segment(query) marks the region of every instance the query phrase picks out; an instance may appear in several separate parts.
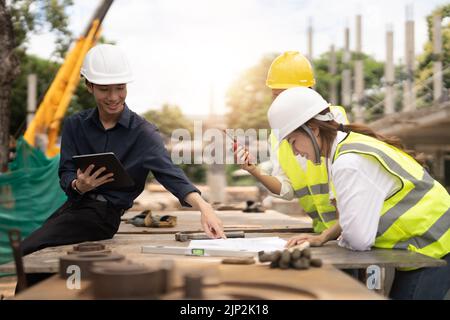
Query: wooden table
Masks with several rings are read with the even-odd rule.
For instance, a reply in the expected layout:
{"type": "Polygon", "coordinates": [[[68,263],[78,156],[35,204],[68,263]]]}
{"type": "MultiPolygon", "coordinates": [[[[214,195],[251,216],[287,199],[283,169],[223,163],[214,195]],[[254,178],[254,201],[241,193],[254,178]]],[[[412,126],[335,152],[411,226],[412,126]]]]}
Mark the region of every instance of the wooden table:
{"type": "MultiPolygon", "coordinates": [[[[201,266],[202,270],[208,270],[204,280],[207,285],[204,289],[204,299],[236,300],[240,299],[301,300],[331,299],[336,300],[375,300],[384,299],[380,295],[368,290],[359,282],[331,266],[325,266],[302,271],[292,270],[271,269],[266,265],[259,264],[242,266],[238,265],[227,265],[202,262],[201,266]]],[[[23,300],[85,300],[96,299],[90,287],[90,281],[82,281],[81,289],[68,289],[65,280],[58,275],[54,276],[18,294],[14,299],[23,300]]],[[[181,277],[187,271],[177,269],[190,264],[179,260],[176,266],[178,277],[172,292],[161,297],[161,299],[183,299],[183,293],[181,277]]]]}
{"type": "MultiPolygon", "coordinates": [[[[359,279],[365,284],[366,271],[369,266],[376,266],[380,268],[381,285],[377,292],[387,296],[389,284],[385,282],[386,268],[405,267],[432,267],[445,266],[445,261],[432,258],[409,251],[401,250],[394,250],[374,249],[370,251],[362,252],[351,251],[340,247],[333,241],[322,247],[311,248],[313,257],[322,259],[323,263],[339,269],[360,269],[359,279]]],[[[124,255],[130,260],[145,264],[150,264],[165,258],[173,259],[176,261],[199,262],[203,263],[210,262],[218,263],[223,259],[219,257],[189,257],[170,255],[141,254],[142,245],[187,246],[187,243],[175,242],[173,234],[162,234],[160,235],[116,235],[112,240],[100,241],[113,251],[124,255]]],[[[59,257],[66,254],[72,245],[48,248],[24,257],[25,273],[57,273],[59,268],[59,257]]],[[[259,237],[278,236],[286,239],[295,234],[283,233],[279,234],[267,233],[249,233],[246,237],[259,237]]],[[[0,265],[0,272],[12,273],[16,271],[13,263],[0,265]]]]}
{"type": "MultiPolygon", "coordinates": [[[[248,232],[270,232],[274,231],[281,232],[302,232],[307,233],[312,231],[311,219],[309,217],[299,218],[292,217],[273,210],[267,210],[262,213],[247,213],[235,210],[227,211],[216,211],[218,216],[222,221],[226,231],[239,230],[244,230],[248,232]]],[[[171,211],[170,215],[177,217],[177,225],[172,228],[157,228],[137,227],[131,224],[125,223],[125,221],[140,213],[136,211],[125,212],[122,218],[122,222],[118,230],[118,234],[163,234],[190,231],[201,232],[200,215],[200,211],[171,211]]],[[[153,215],[167,215],[167,212],[153,212],[153,215]]]]}
{"type": "MultiPolygon", "coordinates": [[[[125,255],[127,259],[145,264],[151,264],[164,258],[168,258],[178,261],[193,263],[218,263],[223,259],[218,257],[191,257],[168,255],[141,254],[141,248],[145,245],[188,246],[188,242],[176,242],[173,233],[181,231],[200,231],[195,226],[200,227],[200,212],[183,211],[170,213],[179,217],[177,228],[173,228],[158,233],[159,229],[152,229],[147,232],[143,230],[151,228],[138,228],[131,225],[121,226],[121,228],[128,228],[129,232],[115,234],[113,239],[100,241],[114,252],[125,255]]],[[[336,242],[332,241],[324,246],[312,249],[313,257],[322,259],[325,265],[332,266],[339,269],[361,269],[365,271],[369,266],[378,266],[383,274],[386,268],[403,267],[429,267],[446,266],[446,261],[431,258],[411,251],[374,249],[366,252],[357,252],[338,247],[336,242]]],[[[278,236],[283,239],[287,239],[297,234],[288,232],[291,227],[311,227],[304,221],[289,217],[277,212],[255,213],[244,213],[236,212],[218,212],[226,225],[238,225],[259,224],[250,232],[246,231],[246,237],[269,237],[278,236]],[[267,233],[261,231],[274,226],[282,226],[288,229],[282,229],[283,232],[273,232],[267,233]]],[[[64,246],[47,248],[24,257],[25,273],[58,273],[59,257],[66,254],[72,246],[64,246]]],[[[0,265],[0,272],[11,273],[15,272],[14,263],[0,265]]],[[[124,218],[131,217],[137,213],[128,213],[124,218]]],[[[383,287],[380,293],[385,293],[383,287]]]]}
{"type": "MultiPolygon", "coordinates": [[[[336,241],[332,241],[321,247],[315,247],[311,248],[313,257],[322,259],[325,264],[329,264],[339,269],[364,269],[372,265],[377,265],[381,267],[431,267],[446,266],[446,261],[435,259],[420,254],[405,250],[372,249],[371,251],[358,252],[349,250],[338,246],[336,241]]],[[[154,259],[155,255],[151,254],[142,254],[141,249],[143,245],[187,246],[189,242],[175,242],[173,234],[163,234],[133,235],[117,234],[113,239],[100,241],[113,251],[125,255],[131,260],[135,259],[140,262],[154,259]]],[[[72,245],[67,246],[51,247],[39,251],[24,257],[24,265],[26,273],[54,273],[58,272],[59,257],[66,254],[68,250],[72,249],[72,245]]],[[[248,233],[245,237],[268,237],[279,236],[280,238],[287,239],[296,234],[289,233],[248,233]]],[[[15,264],[11,262],[6,264],[0,265],[0,272],[11,273],[15,272],[15,264]]],[[[196,260],[201,259],[211,261],[220,261],[221,257],[182,257],[196,260]]],[[[183,256],[169,255],[157,255],[162,257],[178,259],[183,256]]]]}

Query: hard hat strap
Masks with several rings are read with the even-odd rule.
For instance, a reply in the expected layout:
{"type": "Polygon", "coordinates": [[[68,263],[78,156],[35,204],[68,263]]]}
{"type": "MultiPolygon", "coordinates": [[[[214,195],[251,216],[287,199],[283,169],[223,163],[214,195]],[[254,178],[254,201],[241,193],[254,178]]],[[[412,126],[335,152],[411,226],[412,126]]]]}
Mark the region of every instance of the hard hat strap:
{"type": "Polygon", "coordinates": [[[305,124],[304,123],[301,127],[308,135],[310,138],[312,142],[315,152],[315,156],[316,158],[314,163],[317,165],[321,163],[320,149],[316,139],[311,129],[305,124]]]}

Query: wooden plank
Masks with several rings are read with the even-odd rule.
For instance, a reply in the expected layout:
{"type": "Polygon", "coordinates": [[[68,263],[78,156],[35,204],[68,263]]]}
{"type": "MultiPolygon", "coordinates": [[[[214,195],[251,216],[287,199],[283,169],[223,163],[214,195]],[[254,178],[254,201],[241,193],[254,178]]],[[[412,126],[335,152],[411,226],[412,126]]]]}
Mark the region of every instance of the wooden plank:
{"type": "Polygon", "coordinates": [[[15,276],[2,276],[4,277],[0,277],[0,301],[3,299],[8,299],[14,296],[17,279],[15,276]]]}
{"type": "MultiPolygon", "coordinates": [[[[207,286],[204,290],[205,299],[292,299],[296,300],[313,299],[383,299],[380,295],[370,291],[354,279],[330,266],[325,266],[321,268],[314,268],[307,270],[289,270],[271,269],[266,265],[249,265],[243,266],[216,264],[198,265],[194,268],[198,271],[208,269],[209,273],[204,275],[207,286]]],[[[71,290],[67,288],[66,281],[56,275],[30,288],[16,296],[16,300],[26,300],[31,299],[36,300],[75,300],[94,299],[88,281],[82,282],[81,289],[77,290],[71,290]]],[[[182,280],[182,275],[187,273],[186,269],[180,270],[187,263],[178,263],[175,270],[176,277],[175,288],[167,295],[160,299],[183,299],[182,280]]],[[[189,272],[193,270],[191,265],[189,272]]]]}
{"type": "MultiPolygon", "coordinates": [[[[312,232],[312,228],[311,219],[307,217],[303,218],[295,218],[273,210],[268,210],[263,213],[245,213],[241,211],[217,211],[217,214],[223,222],[225,230],[232,231],[245,230],[249,232],[273,232],[312,232]]],[[[131,224],[125,223],[126,220],[131,218],[140,213],[135,211],[125,213],[117,234],[161,234],[181,232],[201,232],[202,230],[200,223],[200,211],[171,211],[170,214],[177,217],[177,225],[172,228],[158,228],[136,227],[131,224]]],[[[154,212],[153,215],[165,215],[169,212],[154,212]]]]}
{"type": "MultiPolygon", "coordinates": [[[[335,240],[322,247],[311,248],[313,257],[322,259],[324,263],[332,265],[340,269],[351,269],[366,268],[371,265],[377,265],[381,267],[429,267],[446,266],[445,260],[434,259],[414,252],[403,250],[392,250],[374,249],[370,251],[361,252],[351,251],[338,246],[335,240]]],[[[189,244],[175,241],[173,234],[126,235],[122,234],[118,234],[113,239],[101,241],[114,252],[123,254],[129,259],[137,262],[141,262],[145,263],[156,258],[164,258],[177,259],[181,257],[165,255],[141,254],[141,246],[146,245],[186,246],[189,244]]],[[[24,263],[25,271],[29,273],[39,273],[48,272],[55,273],[58,271],[59,257],[66,254],[72,247],[72,245],[48,248],[24,257],[24,263]]],[[[295,234],[283,233],[276,234],[270,233],[247,233],[246,237],[264,237],[278,236],[282,238],[287,239],[295,234]]],[[[0,272],[11,273],[16,271],[13,263],[0,265],[0,272]]],[[[191,259],[209,261],[220,261],[222,258],[208,257],[188,257],[191,259]]]]}
{"type": "MultiPolygon", "coordinates": [[[[251,284],[257,284],[268,283],[280,286],[292,287],[301,290],[314,296],[313,299],[382,299],[382,297],[369,290],[360,283],[346,274],[331,266],[324,266],[321,268],[313,268],[306,270],[296,270],[290,269],[286,270],[274,269],[269,268],[267,264],[263,265],[259,264],[251,267],[236,265],[225,266],[221,264],[221,272],[222,278],[228,282],[232,282],[244,284],[245,288],[251,287],[251,284]]],[[[277,295],[275,299],[287,299],[289,298],[277,295]]],[[[270,290],[276,291],[276,286],[270,290]]]]}
{"type": "Polygon", "coordinates": [[[369,251],[352,251],[338,246],[336,241],[332,241],[321,247],[311,248],[313,256],[322,259],[324,263],[329,263],[340,269],[353,269],[366,268],[371,265],[377,265],[381,267],[411,268],[432,267],[446,266],[446,261],[441,259],[436,259],[414,252],[407,250],[385,249],[379,249],[375,248],[369,251]]]}

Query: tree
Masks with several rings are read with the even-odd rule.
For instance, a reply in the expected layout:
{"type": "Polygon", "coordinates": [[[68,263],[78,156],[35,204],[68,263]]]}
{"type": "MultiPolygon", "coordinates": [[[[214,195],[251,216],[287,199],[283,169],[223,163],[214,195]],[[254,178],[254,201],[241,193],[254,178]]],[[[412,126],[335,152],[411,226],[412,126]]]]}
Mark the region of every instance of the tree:
{"type": "MultiPolygon", "coordinates": [[[[11,114],[10,133],[14,138],[24,133],[27,113],[27,76],[32,73],[36,74],[38,79],[37,90],[38,104],[43,98],[61,65],[57,62],[51,61],[21,52],[18,56],[21,64],[21,70],[13,84],[11,100],[11,114]]],[[[83,81],[80,81],[75,91],[68,108],[66,116],[73,114],[88,108],[95,107],[95,102],[92,96],[87,90],[83,81]]]]}
{"type": "Polygon", "coordinates": [[[26,50],[26,46],[30,35],[34,32],[41,32],[47,28],[56,33],[57,38],[56,43],[57,43],[56,54],[62,57],[71,41],[67,15],[64,10],[72,4],[72,0],[40,0],[36,1],[28,0],[20,0],[10,1],[0,0],[0,58],[2,62],[0,66],[0,165],[2,170],[4,170],[8,161],[8,152],[10,121],[11,111],[10,107],[12,88],[14,82],[20,71],[20,61],[18,55],[23,54],[26,50]]]}
{"type": "MultiPolygon", "coordinates": [[[[228,124],[230,128],[240,128],[244,129],[253,128],[268,128],[267,111],[272,101],[272,97],[270,89],[266,87],[265,83],[267,72],[273,59],[278,55],[272,54],[264,57],[260,60],[258,64],[243,72],[239,78],[233,83],[228,91],[227,98],[227,104],[230,110],[227,116],[228,124]]],[[[330,58],[329,53],[324,53],[317,59],[313,61],[316,83],[315,89],[327,100],[329,99],[329,89],[331,81],[337,82],[338,104],[342,101],[340,91],[342,80],[341,74],[345,66],[342,62],[343,50],[336,51],[337,61],[337,71],[335,76],[330,75],[328,69],[330,58]]],[[[370,109],[370,106],[383,99],[380,90],[382,85],[381,80],[384,73],[384,64],[377,61],[368,55],[362,54],[364,66],[365,96],[366,106],[370,109]]],[[[347,67],[353,70],[353,61],[347,67]]],[[[345,106],[349,112],[351,106],[345,106]]]]}
{"type": "Polygon", "coordinates": [[[63,58],[68,49],[72,40],[72,34],[68,28],[68,17],[64,10],[73,4],[73,0],[14,0],[7,6],[10,12],[14,30],[16,46],[26,52],[27,45],[30,35],[45,32],[49,29],[56,35],[56,45],[54,53],[58,58],[63,58]]]}
{"type": "Polygon", "coordinates": [[[164,104],[160,110],[150,110],[143,114],[145,119],[154,124],[158,127],[161,133],[166,137],[171,137],[173,131],[177,129],[183,128],[188,130],[192,135],[193,127],[189,120],[185,117],[180,108],[176,105],[164,104]]]}
{"type": "MultiPolygon", "coordinates": [[[[330,99],[329,88],[332,81],[337,82],[337,100],[340,104],[342,100],[341,94],[342,78],[342,72],[346,67],[353,71],[354,69],[354,61],[356,57],[356,53],[353,53],[353,57],[347,67],[342,61],[344,51],[339,49],[336,53],[337,68],[336,75],[332,76],[329,72],[330,55],[329,52],[323,53],[319,58],[314,60],[314,69],[316,80],[316,89],[327,101],[330,99]]],[[[366,90],[377,89],[381,86],[381,80],[384,74],[384,64],[365,54],[359,54],[363,61],[364,69],[364,85],[366,90]]],[[[366,91],[366,100],[369,99],[370,93],[366,91]]],[[[346,108],[350,108],[350,106],[345,106],[346,108]]]]}
{"type": "MultiPolygon", "coordinates": [[[[145,119],[157,126],[167,141],[172,136],[172,132],[177,129],[187,129],[193,137],[193,125],[191,121],[186,118],[179,107],[175,105],[165,104],[160,108],[162,109],[148,111],[143,115],[145,119]]],[[[195,183],[204,183],[206,180],[206,169],[205,165],[193,164],[180,164],[179,166],[185,173],[190,180],[195,183]]],[[[153,179],[150,175],[148,179],[153,179]]]]}
{"type": "Polygon", "coordinates": [[[27,111],[27,78],[28,74],[35,73],[38,79],[37,94],[38,99],[44,95],[47,89],[59,67],[58,63],[49,61],[33,56],[26,55],[23,51],[18,54],[21,65],[21,69],[16,79],[13,84],[11,102],[11,113],[10,134],[14,135],[22,133],[26,121],[27,111]]]}
{"type": "Polygon", "coordinates": [[[266,114],[272,100],[271,90],[265,84],[267,72],[271,63],[276,56],[276,54],[265,55],[256,65],[244,71],[230,87],[227,93],[227,99],[226,103],[230,110],[227,116],[227,120],[229,128],[242,129],[254,128],[257,129],[269,127],[266,114]]]}
{"type": "MultiPolygon", "coordinates": [[[[48,60],[35,56],[26,54],[23,50],[17,53],[21,65],[21,69],[13,85],[11,103],[11,117],[10,134],[15,138],[24,133],[27,114],[27,76],[32,73],[36,74],[38,79],[37,88],[38,105],[42,100],[61,66],[58,62],[48,60]]],[[[77,86],[74,92],[65,115],[65,117],[96,106],[94,98],[87,90],[84,81],[80,81],[77,86]]],[[[108,40],[101,36],[97,42],[102,43],[115,44],[115,42],[108,40]]]]}
{"type": "Polygon", "coordinates": [[[418,67],[416,73],[416,79],[419,85],[418,96],[423,97],[422,104],[430,106],[433,99],[433,83],[431,79],[433,75],[433,62],[439,58],[443,63],[443,84],[444,88],[450,88],[450,70],[446,69],[450,67],[450,19],[450,4],[445,5],[437,8],[426,18],[428,30],[428,40],[424,45],[424,52],[418,58],[418,67]],[[442,26],[442,57],[436,57],[433,53],[433,17],[436,13],[442,16],[443,21],[446,17],[447,23],[442,26]]]}
{"type": "Polygon", "coordinates": [[[14,52],[15,46],[15,38],[10,14],[6,7],[5,0],[0,0],[0,61],[3,61],[0,65],[0,170],[5,171],[8,160],[9,133],[10,117],[10,110],[9,106],[10,100],[12,83],[19,71],[19,62],[17,57],[14,52]]]}

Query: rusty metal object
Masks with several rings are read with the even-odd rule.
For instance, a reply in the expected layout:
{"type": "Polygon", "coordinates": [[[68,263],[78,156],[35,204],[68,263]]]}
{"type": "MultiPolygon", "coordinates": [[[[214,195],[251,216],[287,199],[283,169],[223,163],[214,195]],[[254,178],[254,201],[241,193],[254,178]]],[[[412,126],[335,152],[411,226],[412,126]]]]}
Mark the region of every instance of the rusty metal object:
{"type": "Polygon", "coordinates": [[[281,255],[280,261],[286,264],[289,264],[291,260],[291,254],[288,250],[284,250],[281,255]]]}
{"type": "Polygon", "coordinates": [[[67,252],[69,254],[74,254],[95,253],[111,253],[111,250],[107,248],[104,244],[96,242],[85,242],[87,243],[83,243],[75,245],[74,245],[72,249],[67,252]]]}
{"type": "Polygon", "coordinates": [[[133,263],[129,261],[122,261],[120,262],[96,263],[91,267],[91,278],[92,282],[91,286],[95,298],[106,299],[123,299],[142,298],[155,299],[165,291],[163,277],[163,272],[157,268],[152,268],[142,265],[133,263]]]}
{"type": "Polygon", "coordinates": [[[80,254],[71,254],[64,256],[60,257],[59,273],[62,278],[66,278],[70,275],[67,272],[69,266],[77,266],[80,268],[81,278],[82,280],[90,278],[91,274],[91,267],[93,263],[100,262],[104,262],[119,261],[124,260],[125,257],[123,255],[110,253],[97,253],[95,252],[87,253],[88,252],[80,254]]]}
{"type": "Polygon", "coordinates": [[[187,299],[202,299],[203,297],[203,276],[199,274],[187,274],[184,278],[184,290],[185,296],[183,296],[187,299]]]}
{"type": "Polygon", "coordinates": [[[262,263],[266,262],[270,262],[270,268],[274,268],[287,269],[291,268],[299,270],[305,270],[311,267],[322,267],[322,260],[318,259],[311,259],[311,250],[306,246],[301,247],[297,245],[295,248],[287,249],[280,251],[271,252],[267,253],[263,251],[258,252],[259,261],[262,263]]]}
{"type": "MultiPolygon", "coordinates": [[[[175,235],[175,239],[176,241],[185,242],[191,240],[206,240],[211,239],[210,237],[205,234],[207,233],[197,233],[181,232],[177,232],[175,235]]],[[[245,234],[244,231],[235,231],[233,232],[225,232],[225,236],[228,238],[245,238],[245,234]]]]}
{"type": "Polygon", "coordinates": [[[310,259],[311,259],[311,251],[308,247],[306,250],[305,248],[302,252],[302,256],[307,258],[310,259]]]}
{"type": "Polygon", "coordinates": [[[222,260],[222,263],[225,264],[237,264],[244,265],[255,264],[255,259],[252,257],[244,257],[240,258],[226,258],[222,260]]]}
{"type": "Polygon", "coordinates": [[[311,259],[310,262],[311,266],[316,267],[321,267],[322,265],[322,260],[320,259],[311,259]]]}
{"type": "Polygon", "coordinates": [[[279,266],[279,259],[277,259],[272,261],[271,260],[270,267],[271,268],[278,268],[279,266]]]}
{"type": "Polygon", "coordinates": [[[16,229],[10,229],[9,232],[9,238],[10,244],[14,258],[17,278],[16,293],[22,291],[28,287],[26,277],[24,270],[23,263],[22,254],[20,246],[21,240],[21,235],[20,230],[16,229]]]}
{"type": "Polygon", "coordinates": [[[294,260],[298,260],[302,255],[302,251],[301,251],[297,249],[295,249],[292,253],[292,259],[294,260]]]}
{"type": "Polygon", "coordinates": [[[297,260],[293,261],[292,266],[295,269],[301,270],[305,270],[309,268],[310,266],[310,260],[304,257],[301,258],[297,260]]]}
{"type": "Polygon", "coordinates": [[[262,251],[258,252],[258,257],[259,261],[263,263],[266,262],[271,262],[272,260],[272,255],[269,253],[263,252],[265,251],[262,251]]]}
{"type": "Polygon", "coordinates": [[[263,263],[264,262],[269,262],[278,261],[281,257],[281,252],[279,251],[269,252],[260,251],[258,254],[259,261],[263,263]]]}
{"type": "Polygon", "coordinates": [[[279,261],[279,265],[280,269],[288,269],[290,265],[291,259],[291,254],[288,250],[284,250],[281,254],[280,260],[279,261]]]}

